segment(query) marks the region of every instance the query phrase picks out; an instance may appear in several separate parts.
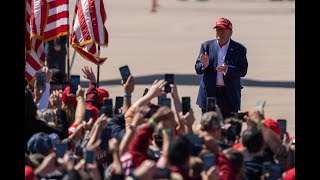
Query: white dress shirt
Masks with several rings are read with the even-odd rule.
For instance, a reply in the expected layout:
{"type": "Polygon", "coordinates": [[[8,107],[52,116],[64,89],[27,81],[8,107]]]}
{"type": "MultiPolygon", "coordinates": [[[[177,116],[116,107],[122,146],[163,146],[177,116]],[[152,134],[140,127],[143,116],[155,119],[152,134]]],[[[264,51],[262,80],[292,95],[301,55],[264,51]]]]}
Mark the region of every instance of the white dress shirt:
{"type": "MultiPolygon", "coordinates": [[[[216,41],[218,45],[215,47],[217,47],[216,51],[217,49],[218,59],[217,66],[221,66],[224,62],[227,51],[230,41],[230,38],[227,43],[224,46],[220,47],[220,44],[219,46],[218,41],[216,41]]],[[[224,83],[223,74],[225,73],[221,72],[217,72],[216,81],[216,85],[218,86],[222,86],[226,85],[224,83]]]]}

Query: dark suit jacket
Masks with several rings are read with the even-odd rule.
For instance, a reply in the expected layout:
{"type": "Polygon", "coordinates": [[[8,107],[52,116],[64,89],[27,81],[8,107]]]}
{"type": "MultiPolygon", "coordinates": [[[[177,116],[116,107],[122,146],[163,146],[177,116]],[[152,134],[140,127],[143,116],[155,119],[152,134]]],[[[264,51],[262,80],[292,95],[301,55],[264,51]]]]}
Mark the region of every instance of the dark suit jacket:
{"type": "MultiPolygon", "coordinates": [[[[247,52],[245,47],[241,44],[231,39],[230,40],[229,46],[225,57],[225,61],[228,66],[227,74],[223,76],[224,80],[225,88],[234,110],[240,110],[241,89],[242,89],[240,78],[245,76],[247,74],[248,64],[246,54],[247,52]]],[[[216,77],[217,73],[216,69],[217,65],[217,59],[218,55],[216,50],[216,46],[218,46],[217,40],[215,39],[204,42],[201,45],[200,52],[196,62],[195,67],[196,73],[202,76],[200,83],[199,91],[197,99],[197,104],[202,108],[206,108],[206,97],[216,97],[216,77]],[[207,52],[209,59],[209,66],[203,70],[200,61],[200,54],[207,52]]]]}

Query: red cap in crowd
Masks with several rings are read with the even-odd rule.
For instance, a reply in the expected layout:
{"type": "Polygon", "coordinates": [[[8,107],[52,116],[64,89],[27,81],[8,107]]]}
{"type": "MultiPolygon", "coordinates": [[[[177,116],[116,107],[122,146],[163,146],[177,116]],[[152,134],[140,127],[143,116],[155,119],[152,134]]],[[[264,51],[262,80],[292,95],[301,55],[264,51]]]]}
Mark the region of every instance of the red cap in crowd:
{"type": "Polygon", "coordinates": [[[232,24],[228,19],[224,18],[219,18],[216,22],[214,28],[220,27],[226,29],[232,30],[233,28],[232,29],[232,24]]]}
{"type": "Polygon", "coordinates": [[[62,102],[65,104],[72,104],[76,105],[77,103],[76,97],[75,95],[73,96],[68,96],[68,95],[70,91],[70,86],[67,86],[64,90],[62,94],[62,102]]]}
{"type": "Polygon", "coordinates": [[[101,88],[97,88],[98,94],[98,104],[103,104],[103,100],[104,98],[108,98],[109,96],[108,90],[107,92],[105,89],[101,88]]]}
{"type": "Polygon", "coordinates": [[[284,180],[295,180],[295,168],[290,168],[292,169],[289,169],[286,173],[284,177],[284,180]]]}
{"type": "Polygon", "coordinates": [[[279,124],[273,119],[271,118],[267,118],[264,120],[264,124],[271,129],[278,135],[280,136],[281,132],[279,124]]]}
{"type": "Polygon", "coordinates": [[[25,180],[33,180],[34,178],[34,174],[33,170],[30,166],[26,165],[25,166],[25,180]]]}
{"type": "Polygon", "coordinates": [[[87,109],[91,109],[92,110],[91,114],[91,118],[92,117],[94,121],[98,118],[99,109],[91,104],[92,103],[88,103],[86,107],[87,109]]]}
{"type": "Polygon", "coordinates": [[[244,147],[243,146],[241,143],[237,143],[233,145],[232,148],[236,150],[240,150],[244,147]]]}

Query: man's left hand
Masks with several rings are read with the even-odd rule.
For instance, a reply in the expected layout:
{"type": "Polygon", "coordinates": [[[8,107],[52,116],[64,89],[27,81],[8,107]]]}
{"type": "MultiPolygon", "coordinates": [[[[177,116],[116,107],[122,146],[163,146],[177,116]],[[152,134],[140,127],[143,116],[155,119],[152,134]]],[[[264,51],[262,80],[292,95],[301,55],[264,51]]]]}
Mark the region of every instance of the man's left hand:
{"type": "Polygon", "coordinates": [[[227,70],[228,66],[224,64],[220,66],[215,67],[217,68],[215,69],[219,72],[225,72],[227,70]]]}

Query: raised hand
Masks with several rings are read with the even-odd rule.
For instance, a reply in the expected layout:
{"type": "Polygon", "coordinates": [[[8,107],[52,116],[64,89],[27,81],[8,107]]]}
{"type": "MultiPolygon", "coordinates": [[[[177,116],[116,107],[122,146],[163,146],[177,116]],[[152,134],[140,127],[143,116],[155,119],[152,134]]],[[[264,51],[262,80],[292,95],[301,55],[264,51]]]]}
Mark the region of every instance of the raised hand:
{"type": "Polygon", "coordinates": [[[200,54],[200,61],[202,65],[203,63],[203,68],[206,68],[209,64],[209,60],[207,52],[206,52],[203,54],[204,53],[200,54]]]}
{"type": "Polygon", "coordinates": [[[163,88],[166,84],[167,83],[166,81],[162,79],[163,80],[155,80],[153,84],[146,95],[145,94],[146,98],[148,96],[152,98],[158,97],[159,96],[166,93],[164,92],[163,88]]]}
{"type": "Polygon", "coordinates": [[[84,73],[83,77],[89,80],[90,80],[90,82],[96,83],[96,78],[94,73],[93,72],[91,66],[89,71],[89,67],[88,66],[84,66],[84,68],[82,68],[82,72],[84,73]]]}
{"type": "Polygon", "coordinates": [[[51,96],[50,94],[49,101],[51,106],[57,108],[57,109],[61,109],[62,105],[62,92],[57,90],[53,91],[52,90],[51,96]]]}
{"type": "Polygon", "coordinates": [[[134,90],[134,85],[135,85],[134,81],[134,77],[131,75],[130,75],[127,80],[126,83],[123,83],[123,79],[121,83],[122,84],[124,88],[124,92],[127,94],[131,95],[134,90]]]}

